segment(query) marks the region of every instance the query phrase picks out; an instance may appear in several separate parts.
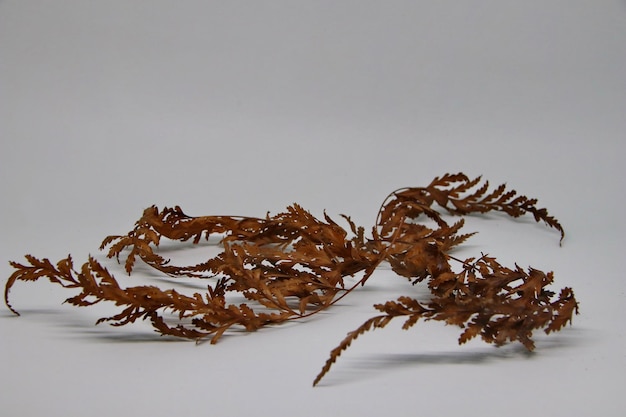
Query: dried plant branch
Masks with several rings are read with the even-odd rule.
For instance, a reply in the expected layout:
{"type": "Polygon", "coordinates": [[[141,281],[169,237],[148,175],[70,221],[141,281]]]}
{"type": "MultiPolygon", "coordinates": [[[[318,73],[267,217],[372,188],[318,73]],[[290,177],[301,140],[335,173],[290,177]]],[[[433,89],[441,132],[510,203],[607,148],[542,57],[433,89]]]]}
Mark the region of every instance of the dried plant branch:
{"type": "Polygon", "coordinates": [[[532,199],[519,195],[502,185],[490,191],[488,182],[458,174],[446,174],[424,187],[399,189],[390,194],[381,206],[370,237],[346,215],[347,230],[325,214],[321,220],[295,203],[284,212],[263,218],[228,216],[188,217],[180,207],[159,209],[155,206],[146,209],[129,234],[105,237],[100,249],[108,248],[108,257],[123,261],[126,272],[131,275],[137,259],[167,275],[210,279],[206,294],[183,295],[174,289],[163,290],[154,286],[121,287],[110,272],[92,257],[75,271],[71,256],[56,263],[26,255],[27,264],[11,262],[15,270],[5,285],[5,302],[11,311],[18,314],[9,302],[9,291],[17,281],[36,281],[43,277],[66,288],[77,288],[81,292],[65,301],[73,305],[86,306],[108,300],[121,308],[119,314],[97,320],[119,326],[148,319],[159,334],[201,340],[209,337],[213,344],[230,328],[237,327],[252,331],[268,325],[305,317],[327,308],[367,281],[381,262],[389,262],[393,271],[415,283],[425,280],[433,298],[424,302],[408,296],[374,306],[380,313],[353,331],[335,348],[313,384],[318,384],[345,349],[360,335],[372,329],[385,327],[395,317],[405,317],[404,329],[409,329],[421,319],[439,320],[463,328],[459,344],[480,335],[485,342],[497,345],[516,341],[533,350],[532,331],[542,328],[548,333],[559,330],[579,311],[571,288],[564,288],[558,296],[547,288],[554,276],[535,269],[507,268],[488,255],[459,261],[448,253],[474,233],[461,234],[463,219],[449,226],[435,205],[454,215],[500,211],[515,218],[530,212],[537,222],[543,222],[565,235],[562,226],[532,199]],[[162,238],[197,243],[214,235],[220,236],[223,251],[212,258],[195,265],[175,266],[156,252],[162,238]],[[250,303],[233,304],[226,299],[233,294],[243,295],[250,303]],[[347,288],[344,278],[357,275],[357,282],[347,288]],[[419,222],[420,216],[434,221],[435,227],[419,222]],[[455,272],[452,264],[461,266],[455,272]]]}
{"type": "Polygon", "coordinates": [[[570,288],[564,288],[558,296],[545,288],[553,281],[553,274],[531,269],[525,271],[518,267],[510,269],[499,264],[495,259],[483,255],[479,260],[464,264],[461,273],[444,272],[440,274],[431,281],[430,286],[435,295],[430,301],[423,303],[409,297],[401,297],[397,300],[375,305],[375,308],[384,314],[369,319],[358,328],[348,334],[338,347],[332,350],[328,360],[314,381],[314,386],[323,378],[340,355],[359,336],[372,328],[383,328],[393,319],[401,316],[406,318],[403,329],[409,329],[421,319],[442,321],[465,329],[459,338],[460,345],[479,335],[486,342],[500,346],[508,342],[519,341],[529,350],[535,349],[532,334],[535,329],[544,328],[546,333],[558,331],[572,319],[572,315],[578,312],[578,305],[570,288]]]}

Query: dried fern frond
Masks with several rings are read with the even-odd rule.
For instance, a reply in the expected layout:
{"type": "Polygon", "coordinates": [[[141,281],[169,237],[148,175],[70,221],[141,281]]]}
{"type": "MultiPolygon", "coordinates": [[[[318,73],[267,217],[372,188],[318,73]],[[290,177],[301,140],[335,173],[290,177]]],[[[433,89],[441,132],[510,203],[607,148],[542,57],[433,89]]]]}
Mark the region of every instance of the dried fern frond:
{"type": "Polygon", "coordinates": [[[559,295],[547,289],[554,276],[534,269],[506,268],[489,256],[461,261],[449,255],[449,251],[469,238],[473,233],[461,233],[463,218],[450,226],[436,207],[455,215],[499,211],[513,217],[531,213],[537,222],[542,221],[564,235],[563,226],[545,210],[536,206],[537,201],[518,194],[502,185],[492,189],[479,177],[471,179],[459,172],[436,178],[426,187],[403,188],[390,193],[381,206],[370,237],[347,216],[342,216],[347,224],[345,229],[327,215],[319,219],[297,204],[290,205],[284,212],[262,218],[229,216],[189,216],[179,207],[158,209],[154,206],[147,208],[130,233],[105,237],[100,249],[108,248],[107,256],[124,263],[124,270],[131,275],[137,259],[170,277],[208,278],[207,293],[184,295],[173,289],[161,289],[154,286],[120,286],[117,279],[95,259],[91,257],[76,271],[71,256],[56,263],[27,254],[25,264],[10,262],[15,269],[5,285],[5,302],[11,311],[18,314],[9,301],[9,292],[17,281],[36,281],[43,278],[67,288],[75,288],[81,292],[65,300],[72,305],[87,306],[107,300],[121,308],[118,314],[97,320],[119,326],[147,319],[160,334],[200,340],[209,337],[213,344],[229,329],[237,327],[252,331],[268,325],[305,317],[328,308],[367,280],[382,262],[389,263],[393,271],[414,283],[426,281],[433,299],[422,303],[409,295],[374,306],[380,313],[353,331],[335,348],[313,384],[318,383],[345,349],[360,335],[372,329],[385,327],[394,317],[405,316],[404,329],[410,328],[422,318],[441,321],[464,328],[458,343],[463,343],[480,335],[485,342],[497,345],[516,341],[533,350],[532,331],[542,328],[548,333],[561,329],[579,309],[571,288],[564,288],[559,295]],[[197,243],[214,235],[221,237],[222,251],[212,258],[194,265],[177,266],[157,253],[162,239],[197,243]],[[234,304],[228,301],[231,294],[243,296],[250,302],[234,304]],[[347,287],[345,277],[357,276],[356,282],[347,287]],[[435,226],[419,223],[420,217],[434,221],[435,226]]]}
{"type": "Polygon", "coordinates": [[[323,378],[340,355],[359,336],[372,328],[381,328],[397,317],[406,317],[403,329],[409,329],[421,319],[438,320],[465,329],[459,337],[459,344],[465,343],[479,334],[485,342],[500,346],[508,342],[518,341],[531,351],[535,348],[532,338],[533,331],[542,328],[548,333],[558,330],[571,321],[573,314],[578,312],[578,304],[570,288],[564,288],[558,296],[546,288],[553,280],[553,274],[530,268],[527,272],[518,267],[510,269],[499,264],[494,258],[483,256],[476,261],[466,259],[460,273],[445,272],[438,275],[429,284],[435,295],[429,302],[421,302],[407,296],[373,306],[383,314],[369,319],[354,331],[348,333],[345,339],[331,352],[328,360],[314,381],[314,386],[323,378]]]}
{"type": "Polygon", "coordinates": [[[415,219],[423,214],[434,220],[442,227],[447,227],[440,214],[432,207],[435,203],[451,214],[460,215],[475,213],[485,213],[491,211],[501,211],[513,217],[519,217],[527,213],[531,213],[537,222],[542,221],[560,232],[562,241],[565,235],[564,230],[556,218],[548,215],[547,209],[536,207],[537,200],[518,194],[513,190],[507,191],[505,184],[501,185],[489,192],[489,182],[485,181],[480,187],[481,176],[470,180],[464,173],[446,174],[440,178],[436,177],[427,187],[412,187],[399,189],[391,193],[382,204],[376,225],[382,229],[383,236],[399,224],[398,218],[408,218],[415,219]]]}

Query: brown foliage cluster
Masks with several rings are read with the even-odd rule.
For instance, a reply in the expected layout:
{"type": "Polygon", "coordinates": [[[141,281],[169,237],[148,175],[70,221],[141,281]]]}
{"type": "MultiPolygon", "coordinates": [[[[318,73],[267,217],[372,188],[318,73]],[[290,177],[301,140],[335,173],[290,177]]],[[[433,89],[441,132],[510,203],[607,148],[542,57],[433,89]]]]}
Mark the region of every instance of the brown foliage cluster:
{"type": "Polygon", "coordinates": [[[65,301],[76,306],[87,306],[103,301],[111,301],[122,309],[118,314],[97,320],[119,326],[148,318],[158,333],[199,340],[209,338],[213,344],[232,326],[252,331],[268,325],[305,317],[328,308],[367,280],[381,263],[387,262],[394,272],[414,283],[426,281],[432,297],[424,302],[408,296],[374,306],[380,312],[353,331],[333,350],[313,385],[318,383],[345,349],[365,331],[386,326],[395,317],[404,317],[404,329],[410,328],[421,319],[437,320],[462,328],[459,344],[478,336],[495,346],[518,340],[529,350],[533,350],[532,332],[541,328],[547,333],[559,330],[577,313],[578,305],[571,288],[563,288],[558,295],[546,288],[553,282],[553,275],[535,269],[507,268],[488,255],[461,260],[450,255],[449,251],[473,234],[459,234],[464,220],[448,225],[438,208],[456,215],[500,211],[514,217],[528,213],[564,235],[563,227],[543,208],[537,208],[535,200],[520,195],[502,185],[491,190],[488,183],[458,173],[435,178],[427,187],[404,188],[392,192],[381,206],[370,237],[347,216],[342,216],[349,227],[343,228],[325,213],[321,220],[295,203],[284,212],[262,218],[227,216],[188,217],[179,207],[159,209],[155,206],[146,209],[129,234],[105,237],[101,249],[108,248],[108,257],[124,257],[125,271],[130,274],[138,258],[148,265],[172,277],[210,278],[207,293],[188,295],[154,286],[121,287],[116,278],[93,257],[75,270],[71,256],[56,263],[26,255],[27,264],[11,262],[15,270],[6,283],[5,300],[8,307],[17,315],[8,298],[10,289],[18,281],[34,281],[44,277],[64,287],[77,289],[81,292],[65,301]],[[223,250],[217,256],[195,265],[175,267],[155,251],[162,238],[196,243],[213,235],[220,236],[223,250]],[[236,304],[226,298],[234,293],[243,296],[248,302],[236,304]],[[356,283],[347,286],[344,278],[357,275],[356,283]]]}

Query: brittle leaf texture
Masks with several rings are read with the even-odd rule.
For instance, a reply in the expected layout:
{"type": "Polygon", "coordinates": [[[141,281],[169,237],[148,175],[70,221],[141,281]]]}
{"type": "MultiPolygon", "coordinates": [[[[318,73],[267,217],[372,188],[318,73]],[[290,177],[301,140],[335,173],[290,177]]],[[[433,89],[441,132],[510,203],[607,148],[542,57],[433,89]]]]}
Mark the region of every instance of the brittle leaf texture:
{"type": "Polygon", "coordinates": [[[471,237],[475,232],[462,233],[463,219],[449,225],[438,208],[452,215],[500,211],[514,218],[530,213],[536,222],[542,222],[559,232],[561,243],[565,234],[558,220],[536,205],[538,200],[521,195],[502,184],[492,189],[487,181],[457,173],[436,177],[428,186],[401,188],[388,195],[381,205],[370,237],[346,215],[340,215],[347,224],[345,228],[325,213],[320,219],[296,203],[288,207],[284,212],[262,218],[234,216],[189,216],[179,207],[159,209],[155,206],[148,207],[129,233],[105,237],[100,248],[124,265],[125,273],[132,274],[138,260],[172,278],[180,277],[201,278],[208,282],[206,293],[183,294],[174,288],[164,289],[150,285],[122,287],[110,271],[92,256],[77,270],[70,255],[54,264],[49,259],[26,255],[26,263],[11,262],[14,271],[5,284],[5,303],[13,313],[20,315],[9,301],[9,292],[18,281],[36,281],[43,277],[66,288],[75,288],[80,292],[66,299],[67,304],[83,307],[106,301],[120,308],[119,313],[97,320],[116,326],[131,324],[139,319],[149,321],[159,334],[216,343],[230,328],[238,327],[247,331],[306,317],[328,308],[366,282],[382,262],[388,263],[393,271],[413,284],[425,281],[431,295],[430,300],[419,300],[412,296],[415,287],[408,285],[406,296],[374,306],[378,313],[351,332],[333,350],[313,384],[318,384],[343,352],[361,335],[370,330],[384,327],[396,317],[404,317],[403,329],[408,330],[422,319],[442,321],[463,329],[457,341],[461,344],[479,336],[483,341],[499,346],[516,340],[530,350],[534,349],[533,330],[542,329],[548,334],[560,330],[578,313],[578,303],[571,288],[563,288],[558,294],[548,289],[554,278],[551,272],[545,273],[534,268],[506,267],[487,255],[460,260],[450,255],[449,251],[471,237]],[[162,239],[197,243],[212,236],[220,237],[221,252],[211,258],[194,265],[173,265],[157,252],[162,239]],[[244,297],[247,302],[236,304],[230,302],[232,294],[244,297]],[[348,277],[356,278],[350,285],[345,284],[348,277]]]}

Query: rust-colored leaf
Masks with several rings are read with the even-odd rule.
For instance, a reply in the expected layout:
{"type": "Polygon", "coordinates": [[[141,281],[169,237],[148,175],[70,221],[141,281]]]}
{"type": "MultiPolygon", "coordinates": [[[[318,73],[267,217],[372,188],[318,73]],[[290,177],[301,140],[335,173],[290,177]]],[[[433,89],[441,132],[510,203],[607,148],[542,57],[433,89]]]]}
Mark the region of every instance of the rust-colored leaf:
{"type": "Polygon", "coordinates": [[[436,177],[428,186],[397,189],[383,200],[370,236],[348,216],[341,216],[347,224],[345,228],[325,213],[320,219],[296,203],[281,213],[260,218],[231,216],[188,216],[180,207],[166,208],[148,207],[129,234],[107,236],[99,249],[108,249],[107,256],[124,264],[124,270],[131,275],[138,259],[170,277],[206,278],[209,283],[206,294],[186,295],[175,290],[148,286],[123,287],[108,269],[91,257],[77,270],[70,256],[55,263],[26,254],[26,263],[11,262],[14,271],[5,284],[5,303],[12,312],[19,314],[9,302],[9,291],[19,281],[36,281],[42,278],[79,292],[64,301],[80,308],[107,301],[119,307],[119,313],[97,320],[116,326],[131,324],[140,319],[147,319],[159,334],[198,340],[208,338],[214,344],[232,327],[253,331],[264,326],[305,317],[328,308],[366,282],[380,264],[386,261],[397,274],[408,279],[406,296],[374,306],[378,313],[346,336],[332,352],[313,384],[319,383],[342,353],[362,334],[372,329],[384,327],[396,317],[404,318],[403,329],[409,329],[423,319],[441,321],[463,329],[459,339],[460,345],[478,336],[485,342],[497,345],[517,341],[530,350],[534,349],[533,330],[541,329],[548,333],[562,329],[579,310],[572,289],[564,288],[558,295],[547,287],[553,282],[553,275],[533,268],[505,267],[487,254],[462,260],[451,255],[449,251],[472,236],[474,232],[462,233],[463,218],[450,226],[438,209],[453,215],[499,211],[515,218],[530,213],[535,220],[557,230],[563,240],[564,230],[558,221],[532,199],[500,185],[492,189],[487,181],[457,173],[436,177]],[[194,265],[173,265],[157,251],[162,239],[196,243],[217,234],[221,239],[222,251],[212,258],[194,265]],[[424,301],[415,299],[413,285],[425,280],[432,297],[424,301]],[[230,295],[242,295],[249,303],[235,304],[228,301],[230,295]],[[359,278],[348,287],[345,279],[351,276],[359,278]]]}

